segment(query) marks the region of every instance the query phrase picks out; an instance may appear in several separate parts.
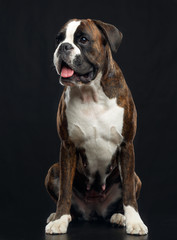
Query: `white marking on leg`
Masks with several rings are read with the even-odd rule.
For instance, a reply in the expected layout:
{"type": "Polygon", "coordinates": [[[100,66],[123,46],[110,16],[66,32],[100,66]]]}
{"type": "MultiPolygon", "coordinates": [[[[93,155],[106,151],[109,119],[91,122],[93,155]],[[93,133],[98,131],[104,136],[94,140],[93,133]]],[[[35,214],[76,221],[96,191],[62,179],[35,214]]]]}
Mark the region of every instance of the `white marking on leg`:
{"type": "Polygon", "coordinates": [[[148,229],[144,223],[143,222],[138,212],[132,207],[128,205],[129,206],[125,206],[124,204],[124,212],[126,219],[126,232],[129,234],[144,235],[148,233],[148,229]]]}
{"type": "Polygon", "coordinates": [[[67,232],[68,225],[71,220],[71,215],[63,215],[63,216],[56,220],[50,222],[46,225],[45,232],[48,234],[62,234],[67,232]]]}
{"type": "Polygon", "coordinates": [[[114,213],[110,219],[110,222],[114,224],[116,224],[120,226],[123,226],[123,228],[126,224],[126,219],[124,215],[119,213],[115,213],[115,215],[114,213]]]}

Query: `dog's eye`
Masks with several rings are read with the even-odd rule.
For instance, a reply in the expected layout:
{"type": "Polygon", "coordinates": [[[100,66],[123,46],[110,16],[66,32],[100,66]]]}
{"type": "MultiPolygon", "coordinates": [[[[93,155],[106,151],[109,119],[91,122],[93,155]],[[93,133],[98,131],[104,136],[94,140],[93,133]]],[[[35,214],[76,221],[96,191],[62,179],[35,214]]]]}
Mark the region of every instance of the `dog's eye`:
{"type": "Polygon", "coordinates": [[[80,43],[85,44],[89,41],[88,40],[86,37],[81,37],[79,40],[80,43]]]}

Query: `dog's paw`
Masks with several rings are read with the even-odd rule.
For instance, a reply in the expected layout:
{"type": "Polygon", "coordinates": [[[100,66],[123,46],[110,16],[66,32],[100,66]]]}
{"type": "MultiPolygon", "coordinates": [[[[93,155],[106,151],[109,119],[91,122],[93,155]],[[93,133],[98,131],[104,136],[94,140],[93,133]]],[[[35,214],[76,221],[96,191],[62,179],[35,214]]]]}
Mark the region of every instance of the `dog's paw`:
{"type": "Polygon", "coordinates": [[[126,220],[126,231],[128,234],[137,235],[146,235],[148,233],[148,229],[147,227],[143,222],[139,214],[133,207],[129,206],[124,207],[125,214],[126,220]]]}
{"type": "Polygon", "coordinates": [[[126,219],[124,215],[119,213],[115,213],[115,215],[114,213],[110,219],[110,222],[114,224],[116,224],[120,226],[123,226],[123,228],[126,224],[126,219]]]}
{"type": "Polygon", "coordinates": [[[52,221],[54,221],[56,213],[51,213],[47,219],[46,223],[47,222],[48,223],[52,221]]]}
{"type": "Polygon", "coordinates": [[[148,229],[145,224],[141,221],[137,222],[127,222],[126,225],[126,230],[127,234],[140,235],[146,235],[148,233],[148,229]]]}
{"type": "Polygon", "coordinates": [[[71,220],[71,216],[69,215],[63,215],[62,217],[56,220],[52,221],[51,221],[46,225],[45,232],[48,234],[62,234],[67,232],[68,225],[71,220]]]}

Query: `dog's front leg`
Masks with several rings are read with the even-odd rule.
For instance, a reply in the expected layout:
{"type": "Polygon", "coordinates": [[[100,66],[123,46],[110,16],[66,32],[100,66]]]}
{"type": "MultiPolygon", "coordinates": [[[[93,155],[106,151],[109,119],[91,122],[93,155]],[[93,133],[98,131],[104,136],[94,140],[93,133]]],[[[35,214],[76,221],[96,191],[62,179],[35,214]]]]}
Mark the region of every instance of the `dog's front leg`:
{"type": "Polygon", "coordinates": [[[76,153],[74,145],[71,143],[62,142],[60,155],[59,168],[59,194],[57,204],[56,213],[54,221],[49,222],[46,227],[46,233],[51,234],[62,234],[67,232],[68,225],[71,220],[70,210],[71,206],[72,190],[72,186],[76,168],[76,153]]]}
{"type": "Polygon", "coordinates": [[[134,172],[135,168],[135,164],[134,147],[132,142],[129,142],[124,144],[121,148],[120,161],[120,170],[122,179],[123,191],[123,202],[124,212],[126,220],[126,233],[131,234],[144,235],[148,233],[148,229],[147,228],[143,222],[138,212],[138,207],[136,197],[135,178],[135,174],[134,172]]]}

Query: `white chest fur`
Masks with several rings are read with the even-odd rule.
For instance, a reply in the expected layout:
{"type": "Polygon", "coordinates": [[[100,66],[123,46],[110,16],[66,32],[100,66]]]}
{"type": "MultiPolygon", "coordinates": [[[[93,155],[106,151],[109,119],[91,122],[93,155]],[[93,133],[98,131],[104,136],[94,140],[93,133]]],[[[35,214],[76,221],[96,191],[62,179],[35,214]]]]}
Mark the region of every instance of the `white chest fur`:
{"type": "Polygon", "coordinates": [[[118,147],[121,143],[123,139],[122,135],[124,108],[117,106],[116,98],[110,99],[105,95],[100,85],[101,74],[88,86],[84,86],[68,87],[65,93],[66,113],[67,118],[69,135],[76,147],[80,147],[84,148],[87,157],[90,174],[89,180],[91,185],[94,180],[94,174],[98,171],[101,177],[101,181],[104,185],[106,177],[106,169],[111,160],[113,155],[118,147]]]}

